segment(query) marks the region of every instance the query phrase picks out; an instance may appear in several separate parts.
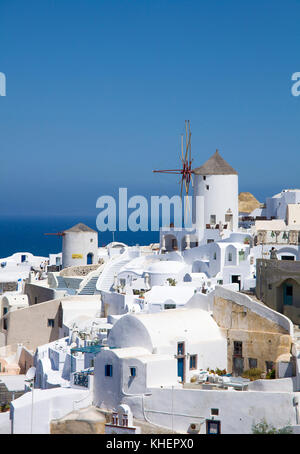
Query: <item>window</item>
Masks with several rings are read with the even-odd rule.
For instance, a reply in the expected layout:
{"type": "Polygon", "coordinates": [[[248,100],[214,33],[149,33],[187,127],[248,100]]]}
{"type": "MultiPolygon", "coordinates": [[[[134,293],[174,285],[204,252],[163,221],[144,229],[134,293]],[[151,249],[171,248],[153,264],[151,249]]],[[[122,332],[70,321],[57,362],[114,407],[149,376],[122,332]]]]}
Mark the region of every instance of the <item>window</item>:
{"type": "Polygon", "coordinates": [[[55,324],[55,320],[53,319],[48,319],[48,327],[54,327],[55,324]]]}
{"type": "Polygon", "coordinates": [[[38,299],[35,295],[34,300],[34,304],[37,304],[38,300],[38,299]]]}
{"type": "Polygon", "coordinates": [[[90,362],[90,367],[94,367],[94,359],[91,359],[90,362]]]}
{"type": "Polygon", "coordinates": [[[206,433],[209,434],[220,434],[221,432],[221,425],[220,421],[212,420],[206,420],[206,433]]]}
{"type": "Polygon", "coordinates": [[[249,367],[250,369],[257,368],[257,359],[253,358],[249,358],[249,367]]]}
{"type": "Polygon", "coordinates": [[[136,367],[130,367],[130,376],[132,377],[136,377],[136,367]]]}
{"type": "Polygon", "coordinates": [[[216,224],[216,215],[210,215],[210,224],[214,224],[212,225],[216,224]]]}
{"type": "Polygon", "coordinates": [[[223,280],[218,280],[217,283],[219,285],[223,285],[223,280]]]}
{"type": "Polygon", "coordinates": [[[112,418],[112,424],[114,425],[118,425],[118,413],[113,413],[112,418]]]}
{"type": "Polygon", "coordinates": [[[125,427],[128,427],[128,416],[127,414],[123,414],[122,417],[122,423],[121,425],[125,427]]]}
{"type": "Polygon", "coordinates": [[[4,307],[3,310],[3,316],[8,312],[8,308],[6,307],[4,307]]]}
{"type": "Polygon", "coordinates": [[[207,244],[212,243],[215,241],[212,239],[207,239],[207,244]]]}
{"type": "Polygon", "coordinates": [[[232,254],[230,251],[228,254],[228,261],[231,262],[232,262],[232,254]]]}
{"type": "Polygon", "coordinates": [[[90,242],[93,242],[93,238],[92,239],[91,237],[90,242]]]}
{"type": "Polygon", "coordinates": [[[272,370],[274,367],[274,363],[271,361],[266,361],[266,368],[267,372],[272,371],[272,370]]]}
{"type": "Polygon", "coordinates": [[[6,330],[8,329],[7,320],[8,319],[3,319],[3,329],[6,330]]]}
{"type": "Polygon", "coordinates": [[[113,373],[113,366],[110,364],[106,364],[105,367],[105,376],[110,377],[112,377],[113,373]]]}
{"type": "Polygon", "coordinates": [[[271,290],[272,288],[272,284],[268,284],[268,289],[271,290]]]}
{"type": "Polygon", "coordinates": [[[119,283],[120,281],[120,286],[121,288],[125,287],[126,283],[126,279],[124,278],[120,278],[119,283]]]}
{"type": "Polygon", "coordinates": [[[234,341],[234,355],[237,356],[242,356],[242,342],[238,341],[234,341]]]}
{"type": "Polygon", "coordinates": [[[164,307],[165,310],[172,309],[176,309],[176,304],[165,304],[164,307]]]}
{"type": "Polygon", "coordinates": [[[206,185],[206,190],[209,190],[209,185],[206,185]]]}
{"type": "Polygon", "coordinates": [[[211,415],[217,416],[218,414],[219,416],[219,409],[215,408],[212,408],[211,411],[211,415]]]}
{"type": "Polygon", "coordinates": [[[190,358],[190,370],[194,370],[197,369],[197,355],[191,355],[190,358]]]}
{"type": "Polygon", "coordinates": [[[182,343],[178,343],[177,352],[178,355],[182,355],[186,354],[184,352],[184,342],[180,342],[182,343]]]}
{"type": "Polygon", "coordinates": [[[213,260],[216,260],[217,256],[216,252],[214,252],[213,256],[213,260]]]}

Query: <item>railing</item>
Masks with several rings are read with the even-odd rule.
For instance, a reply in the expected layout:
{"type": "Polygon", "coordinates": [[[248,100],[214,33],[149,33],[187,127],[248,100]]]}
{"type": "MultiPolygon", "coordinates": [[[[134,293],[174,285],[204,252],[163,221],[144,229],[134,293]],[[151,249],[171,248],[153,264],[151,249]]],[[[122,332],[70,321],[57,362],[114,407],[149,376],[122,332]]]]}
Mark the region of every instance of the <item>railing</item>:
{"type": "Polygon", "coordinates": [[[94,371],[93,369],[89,369],[84,371],[79,372],[75,372],[73,375],[73,384],[77,386],[81,386],[87,388],[88,388],[88,382],[89,384],[88,376],[90,375],[94,375],[94,371]]]}
{"type": "Polygon", "coordinates": [[[87,274],[82,280],[78,289],[78,293],[80,293],[88,283],[93,277],[100,277],[100,276],[103,271],[106,264],[107,263],[103,263],[99,265],[96,270],[94,270],[87,274]]]}
{"type": "Polygon", "coordinates": [[[256,245],[280,244],[281,245],[298,245],[300,242],[300,232],[297,230],[291,230],[285,229],[287,230],[261,230],[257,231],[257,234],[255,238],[256,245]]]}

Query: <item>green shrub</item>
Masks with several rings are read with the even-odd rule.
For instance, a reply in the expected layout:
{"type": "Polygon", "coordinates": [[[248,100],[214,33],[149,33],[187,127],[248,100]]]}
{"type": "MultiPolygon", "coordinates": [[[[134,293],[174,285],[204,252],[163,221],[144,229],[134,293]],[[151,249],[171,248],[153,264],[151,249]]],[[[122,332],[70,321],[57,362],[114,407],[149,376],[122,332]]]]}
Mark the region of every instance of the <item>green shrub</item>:
{"type": "Polygon", "coordinates": [[[275,369],[272,369],[271,371],[266,374],[266,378],[269,379],[275,379],[275,369]]]}
{"type": "Polygon", "coordinates": [[[247,378],[251,380],[252,381],[257,380],[261,378],[262,371],[260,369],[256,368],[250,368],[252,369],[245,370],[242,375],[243,378],[247,378]]]}
{"type": "Polygon", "coordinates": [[[225,375],[226,375],[227,372],[226,369],[220,370],[222,369],[216,368],[215,373],[216,374],[220,376],[225,375]]]}
{"type": "Polygon", "coordinates": [[[277,429],[273,426],[267,423],[265,419],[263,419],[258,423],[254,425],[252,425],[252,433],[255,434],[290,434],[294,432],[290,426],[286,426],[280,429],[277,429]]]}
{"type": "Polygon", "coordinates": [[[176,286],[177,283],[175,279],[169,278],[166,280],[168,281],[170,286],[176,286]]]}

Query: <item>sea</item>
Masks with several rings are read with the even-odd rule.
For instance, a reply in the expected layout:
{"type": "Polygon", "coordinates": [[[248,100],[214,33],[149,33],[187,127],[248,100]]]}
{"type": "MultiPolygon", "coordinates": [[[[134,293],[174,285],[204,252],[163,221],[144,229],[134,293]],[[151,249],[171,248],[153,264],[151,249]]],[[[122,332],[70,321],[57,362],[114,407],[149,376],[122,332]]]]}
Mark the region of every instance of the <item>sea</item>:
{"type": "MultiPolygon", "coordinates": [[[[57,233],[67,229],[80,222],[81,222],[98,231],[96,224],[96,216],[61,216],[0,216],[0,258],[6,258],[17,252],[29,252],[35,255],[47,257],[51,253],[58,253],[62,251],[62,240],[61,236],[49,235],[45,233],[57,233]]],[[[112,231],[98,232],[98,241],[99,247],[107,244],[113,241],[119,241],[129,245],[144,245],[159,242],[159,231],[139,231],[135,232],[129,231],[116,231],[113,236],[112,231]]]]}

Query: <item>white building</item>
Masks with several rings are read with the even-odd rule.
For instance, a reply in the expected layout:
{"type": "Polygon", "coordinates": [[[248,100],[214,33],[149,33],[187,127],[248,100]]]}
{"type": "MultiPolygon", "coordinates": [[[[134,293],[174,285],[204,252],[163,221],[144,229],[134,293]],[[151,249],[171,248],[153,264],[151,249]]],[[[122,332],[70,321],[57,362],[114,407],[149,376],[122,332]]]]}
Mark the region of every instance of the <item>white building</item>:
{"type": "Polygon", "coordinates": [[[227,365],[227,342],[218,326],[208,311],[198,309],[177,309],[148,314],[124,315],[114,325],[108,337],[108,348],[102,350],[97,356],[95,362],[94,403],[98,406],[105,405],[109,407],[113,407],[119,404],[125,395],[144,394],[153,386],[179,386],[179,381],[189,381],[197,369],[217,368],[224,369],[227,365]]]}
{"type": "Polygon", "coordinates": [[[182,250],[226,238],[233,232],[238,230],[238,174],[221,156],[217,150],[213,156],[203,165],[193,170],[194,178],[192,217],[193,229],[177,231],[173,228],[161,230],[161,246],[163,251],[182,250]]]}
{"type": "Polygon", "coordinates": [[[94,230],[82,223],[80,223],[64,231],[62,235],[63,236],[62,255],[62,264],[63,268],[79,265],[90,265],[98,263],[98,232],[94,230]]]}

